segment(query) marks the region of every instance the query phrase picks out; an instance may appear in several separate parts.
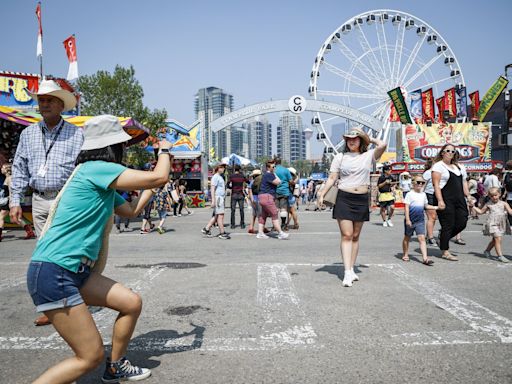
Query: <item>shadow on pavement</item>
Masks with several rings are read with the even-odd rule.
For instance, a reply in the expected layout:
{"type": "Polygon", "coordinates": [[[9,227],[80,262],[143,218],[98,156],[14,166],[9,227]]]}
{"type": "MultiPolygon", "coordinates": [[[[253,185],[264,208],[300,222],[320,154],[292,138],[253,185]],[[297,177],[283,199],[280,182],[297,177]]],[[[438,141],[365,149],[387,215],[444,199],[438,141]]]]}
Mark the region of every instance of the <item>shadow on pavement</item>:
{"type": "MultiPolygon", "coordinates": [[[[336,263],[327,265],[315,270],[315,272],[326,272],[333,275],[337,276],[340,280],[343,280],[343,276],[344,272],[343,263],[336,263]]],[[[357,275],[358,274],[362,273],[361,268],[369,268],[369,266],[363,265],[357,265],[354,267],[354,271],[357,275]]]]}

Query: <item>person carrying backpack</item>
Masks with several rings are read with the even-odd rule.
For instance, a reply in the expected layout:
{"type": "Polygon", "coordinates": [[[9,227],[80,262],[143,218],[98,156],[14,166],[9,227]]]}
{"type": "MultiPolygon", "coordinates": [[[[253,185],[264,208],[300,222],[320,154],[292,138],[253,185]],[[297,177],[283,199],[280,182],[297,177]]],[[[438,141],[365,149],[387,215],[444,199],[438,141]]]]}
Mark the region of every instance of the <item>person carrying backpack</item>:
{"type": "Polygon", "coordinates": [[[255,228],[256,219],[260,216],[261,212],[261,208],[258,201],[258,195],[260,191],[262,176],[262,172],[258,169],[254,169],[250,176],[252,180],[250,182],[248,192],[249,190],[249,199],[251,203],[252,213],[252,219],[249,226],[248,233],[255,234],[259,231],[255,228]]]}

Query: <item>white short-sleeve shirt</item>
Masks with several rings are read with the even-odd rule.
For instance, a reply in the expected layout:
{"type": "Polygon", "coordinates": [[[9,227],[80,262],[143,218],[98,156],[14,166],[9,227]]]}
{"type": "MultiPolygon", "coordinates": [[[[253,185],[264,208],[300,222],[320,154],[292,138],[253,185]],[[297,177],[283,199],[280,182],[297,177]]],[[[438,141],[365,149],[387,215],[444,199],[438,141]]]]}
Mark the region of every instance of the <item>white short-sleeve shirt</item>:
{"type": "Polygon", "coordinates": [[[430,169],[423,173],[423,178],[426,182],[425,189],[424,187],[424,192],[428,194],[434,194],[434,189],[432,181],[432,170],[430,169]]]}
{"type": "Polygon", "coordinates": [[[374,148],[363,153],[348,152],[344,153],[340,153],[335,156],[331,164],[330,172],[339,172],[339,177],[338,188],[340,189],[357,187],[370,184],[370,173],[375,162],[374,155],[374,148]]]}
{"type": "Polygon", "coordinates": [[[464,165],[458,163],[458,167],[453,165],[453,168],[449,168],[449,166],[442,161],[437,161],[432,168],[432,172],[436,172],[441,173],[440,188],[444,188],[450,176],[450,171],[459,177],[462,173],[463,182],[467,178],[467,174],[464,165]]]}

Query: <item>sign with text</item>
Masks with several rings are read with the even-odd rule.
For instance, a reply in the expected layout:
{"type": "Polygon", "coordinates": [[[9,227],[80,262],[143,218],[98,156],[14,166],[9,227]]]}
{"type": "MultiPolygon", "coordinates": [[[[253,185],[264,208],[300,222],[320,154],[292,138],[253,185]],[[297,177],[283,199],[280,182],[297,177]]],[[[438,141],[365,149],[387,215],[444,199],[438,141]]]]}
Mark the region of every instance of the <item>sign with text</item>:
{"type": "Polygon", "coordinates": [[[436,156],[443,145],[447,143],[453,144],[459,153],[460,161],[491,161],[491,123],[478,123],[476,126],[471,123],[442,123],[440,124],[433,124],[429,126],[425,124],[411,124],[404,126],[404,133],[402,141],[403,160],[407,162],[423,162],[436,156]]]}
{"type": "Polygon", "coordinates": [[[34,107],[36,103],[29,93],[29,90],[38,90],[38,76],[12,74],[0,74],[0,105],[15,108],[34,107]]]}

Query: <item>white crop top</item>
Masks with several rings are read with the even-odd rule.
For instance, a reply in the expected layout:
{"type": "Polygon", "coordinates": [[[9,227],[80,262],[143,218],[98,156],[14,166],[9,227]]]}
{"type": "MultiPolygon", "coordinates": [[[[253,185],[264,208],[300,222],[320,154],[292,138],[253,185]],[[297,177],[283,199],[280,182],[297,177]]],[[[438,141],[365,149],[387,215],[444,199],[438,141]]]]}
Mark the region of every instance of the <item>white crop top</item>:
{"type": "Polygon", "coordinates": [[[374,154],[374,148],[363,153],[348,152],[346,153],[340,153],[335,156],[331,164],[330,172],[335,172],[339,173],[339,179],[338,188],[340,189],[357,187],[370,184],[370,173],[375,163],[374,154]]]}

